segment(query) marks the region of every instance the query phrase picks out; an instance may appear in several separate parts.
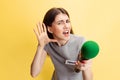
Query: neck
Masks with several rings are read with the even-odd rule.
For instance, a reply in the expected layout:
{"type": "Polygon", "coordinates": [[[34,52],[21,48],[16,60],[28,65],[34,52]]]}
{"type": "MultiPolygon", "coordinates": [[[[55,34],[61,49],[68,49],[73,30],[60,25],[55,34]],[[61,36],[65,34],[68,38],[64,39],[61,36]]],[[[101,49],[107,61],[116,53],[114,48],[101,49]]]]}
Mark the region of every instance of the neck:
{"type": "Polygon", "coordinates": [[[70,37],[65,39],[55,38],[57,41],[58,46],[63,46],[69,41],[70,37]]]}
{"type": "Polygon", "coordinates": [[[58,46],[63,46],[70,40],[68,39],[66,40],[57,40],[58,42],[57,41],[58,46]]]}
{"type": "Polygon", "coordinates": [[[65,45],[68,41],[69,40],[62,40],[57,42],[59,46],[61,46],[65,45]]]}

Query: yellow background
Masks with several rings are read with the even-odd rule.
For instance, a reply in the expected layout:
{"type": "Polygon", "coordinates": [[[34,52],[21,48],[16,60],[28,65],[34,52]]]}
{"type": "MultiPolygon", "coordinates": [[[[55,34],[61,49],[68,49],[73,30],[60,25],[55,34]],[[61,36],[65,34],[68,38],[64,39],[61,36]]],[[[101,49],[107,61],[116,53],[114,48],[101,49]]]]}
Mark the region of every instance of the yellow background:
{"type": "Polygon", "coordinates": [[[41,22],[46,11],[52,7],[62,7],[66,9],[69,13],[71,17],[72,26],[75,33],[75,34],[84,36],[89,40],[94,40],[98,42],[100,46],[100,50],[99,55],[95,58],[93,60],[93,66],[94,80],[120,80],[120,35],[119,37],[120,31],[120,1],[118,0],[0,0],[0,80],[50,80],[51,74],[52,76],[53,66],[48,56],[47,58],[44,67],[40,75],[34,79],[30,76],[30,66],[36,50],[37,42],[36,37],[33,31],[33,29],[40,20],[41,22]]]}

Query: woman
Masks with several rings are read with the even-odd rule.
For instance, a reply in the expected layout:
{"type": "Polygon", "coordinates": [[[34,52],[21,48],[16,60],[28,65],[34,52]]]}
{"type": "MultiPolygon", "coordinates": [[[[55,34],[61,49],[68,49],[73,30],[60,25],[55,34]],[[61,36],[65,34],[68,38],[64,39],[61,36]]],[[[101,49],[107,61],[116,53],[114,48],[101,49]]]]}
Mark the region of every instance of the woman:
{"type": "Polygon", "coordinates": [[[53,75],[52,80],[91,80],[93,79],[92,72],[91,68],[92,62],[91,60],[87,60],[83,63],[78,60],[78,55],[80,55],[80,50],[82,45],[85,41],[84,37],[77,36],[72,34],[71,24],[69,15],[67,11],[65,9],[61,8],[51,8],[46,14],[44,17],[43,23],[41,24],[42,23],[37,24],[37,30],[34,29],[34,31],[37,37],[38,43],[38,44],[35,56],[31,65],[31,73],[32,77],[36,77],[40,72],[42,68],[44,62],[47,54],[49,55],[53,63],[55,69],[53,75]],[[75,64],[76,65],[72,65],[66,64],[66,60],[69,60],[76,61],[75,64]],[[78,70],[79,68],[80,72],[77,72],[74,70],[78,70]]]}

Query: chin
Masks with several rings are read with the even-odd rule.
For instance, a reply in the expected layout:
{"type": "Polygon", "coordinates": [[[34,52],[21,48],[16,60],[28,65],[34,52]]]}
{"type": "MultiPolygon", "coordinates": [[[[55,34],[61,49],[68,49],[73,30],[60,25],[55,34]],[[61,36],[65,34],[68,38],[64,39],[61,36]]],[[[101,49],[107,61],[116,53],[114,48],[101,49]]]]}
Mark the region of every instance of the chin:
{"type": "Polygon", "coordinates": [[[70,38],[70,36],[64,38],[65,40],[69,40],[70,38]]]}

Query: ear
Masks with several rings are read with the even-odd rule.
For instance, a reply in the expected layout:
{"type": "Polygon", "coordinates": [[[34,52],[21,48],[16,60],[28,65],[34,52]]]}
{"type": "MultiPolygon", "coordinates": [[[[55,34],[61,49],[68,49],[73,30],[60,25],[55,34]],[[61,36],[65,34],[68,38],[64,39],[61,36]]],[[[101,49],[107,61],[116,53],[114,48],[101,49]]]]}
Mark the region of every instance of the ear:
{"type": "Polygon", "coordinates": [[[52,34],[53,32],[52,33],[52,28],[48,26],[47,28],[48,32],[52,34]]]}

